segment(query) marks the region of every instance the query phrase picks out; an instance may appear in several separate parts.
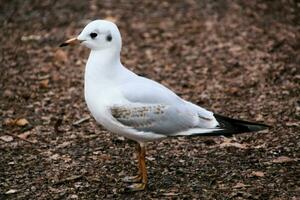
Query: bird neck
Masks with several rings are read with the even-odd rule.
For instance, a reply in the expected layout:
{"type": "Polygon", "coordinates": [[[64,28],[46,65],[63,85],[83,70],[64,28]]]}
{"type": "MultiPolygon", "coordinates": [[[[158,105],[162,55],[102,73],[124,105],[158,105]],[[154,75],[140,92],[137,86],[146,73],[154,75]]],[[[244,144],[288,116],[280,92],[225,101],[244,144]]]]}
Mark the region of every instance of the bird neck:
{"type": "Polygon", "coordinates": [[[103,80],[107,79],[111,79],[115,76],[122,66],[120,59],[120,51],[113,49],[109,48],[111,49],[97,50],[92,50],[90,53],[86,66],[85,79],[93,80],[97,80],[101,79],[103,80]]]}

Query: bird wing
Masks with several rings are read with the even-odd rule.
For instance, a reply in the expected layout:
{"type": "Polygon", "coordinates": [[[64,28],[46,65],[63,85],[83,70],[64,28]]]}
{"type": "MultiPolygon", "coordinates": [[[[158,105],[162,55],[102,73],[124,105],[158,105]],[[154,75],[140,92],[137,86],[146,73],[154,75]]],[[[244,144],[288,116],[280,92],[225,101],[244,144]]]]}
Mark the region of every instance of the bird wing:
{"type": "Polygon", "coordinates": [[[113,105],[110,109],[112,115],[118,122],[122,124],[143,132],[149,132],[166,135],[175,135],[182,132],[189,132],[193,129],[197,128],[210,129],[216,127],[217,123],[214,118],[213,113],[193,104],[183,100],[170,90],[155,82],[145,78],[139,77],[139,80],[121,85],[120,90],[125,99],[124,103],[113,105]]]}

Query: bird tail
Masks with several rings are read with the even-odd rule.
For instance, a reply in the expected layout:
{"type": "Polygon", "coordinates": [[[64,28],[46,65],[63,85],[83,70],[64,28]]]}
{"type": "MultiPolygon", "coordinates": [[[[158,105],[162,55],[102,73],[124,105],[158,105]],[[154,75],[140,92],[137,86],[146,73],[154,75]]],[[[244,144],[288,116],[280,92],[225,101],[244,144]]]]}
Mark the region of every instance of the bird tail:
{"type": "Polygon", "coordinates": [[[230,137],[235,134],[238,134],[247,132],[251,132],[260,131],[265,129],[270,128],[270,126],[263,124],[251,122],[240,120],[234,119],[220,115],[216,114],[214,114],[215,119],[216,119],[219,124],[217,127],[213,128],[198,128],[192,129],[188,131],[178,133],[173,136],[223,136],[230,137]]]}
{"type": "Polygon", "coordinates": [[[204,133],[198,135],[213,136],[220,135],[227,136],[231,136],[234,134],[238,134],[247,132],[251,132],[260,131],[269,128],[270,126],[263,124],[251,122],[240,120],[234,119],[220,115],[216,114],[214,114],[214,116],[218,122],[219,124],[219,129],[215,129],[211,132],[204,133]]]}
{"type": "Polygon", "coordinates": [[[217,127],[213,128],[193,128],[186,131],[184,131],[177,133],[171,136],[192,136],[190,137],[197,136],[224,136],[229,137],[235,134],[238,134],[248,132],[260,131],[265,129],[270,128],[270,126],[263,124],[251,122],[240,120],[234,119],[220,115],[216,114],[214,114],[214,116],[216,120],[219,124],[217,127]]]}

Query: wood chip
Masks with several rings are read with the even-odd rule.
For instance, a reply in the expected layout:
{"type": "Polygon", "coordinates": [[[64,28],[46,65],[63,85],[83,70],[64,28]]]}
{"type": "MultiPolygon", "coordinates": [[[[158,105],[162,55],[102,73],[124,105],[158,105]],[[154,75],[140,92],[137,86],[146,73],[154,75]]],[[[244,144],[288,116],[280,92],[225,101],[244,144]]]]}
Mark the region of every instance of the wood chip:
{"type": "Polygon", "coordinates": [[[58,181],[54,183],[54,185],[61,184],[67,182],[73,181],[79,179],[83,177],[83,175],[75,175],[70,177],[69,177],[58,181]]]}
{"type": "Polygon", "coordinates": [[[236,189],[248,187],[250,185],[246,185],[243,183],[239,182],[234,186],[232,187],[236,189]]]}
{"type": "Polygon", "coordinates": [[[254,176],[260,177],[264,177],[265,176],[264,172],[260,171],[253,171],[251,174],[254,176]]]}
{"type": "Polygon", "coordinates": [[[177,196],[178,194],[179,193],[169,192],[167,193],[163,193],[164,196],[177,196]]]}
{"type": "Polygon", "coordinates": [[[294,161],[294,159],[284,156],[279,156],[281,157],[276,158],[271,161],[273,163],[284,163],[294,161]]]}
{"type": "Polygon", "coordinates": [[[12,136],[4,135],[5,136],[1,136],[0,139],[6,142],[10,142],[13,141],[13,137],[12,136]]]}

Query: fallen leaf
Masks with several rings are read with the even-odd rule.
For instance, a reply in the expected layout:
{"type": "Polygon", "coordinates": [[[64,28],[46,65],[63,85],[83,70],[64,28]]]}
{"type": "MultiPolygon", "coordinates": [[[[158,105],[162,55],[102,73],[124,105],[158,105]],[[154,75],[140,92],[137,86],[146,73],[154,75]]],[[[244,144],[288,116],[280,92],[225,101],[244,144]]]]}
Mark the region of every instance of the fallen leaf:
{"type": "Polygon", "coordinates": [[[68,141],[67,141],[63,142],[63,143],[58,145],[57,148],[64,148],[70,145],[72,143],[68,141]]]}
{"type": "Polygon", "coordinates": [[[51,156],[50,159],[53,160],[58,160],[60,156],[58,155],[60,154],[55,154],[51,156]]]}
{"type": "Polygon", "coordinates": [[[260,177],[264,177],[266,175],[261,171],[253,171],[252,174],[254,176],[260,177]]]}
{"type": "Polygon", "coordinates": [[[27,139],[27,138],[31,133],[32,132],[29,131],[25,132],[21,134],[18,135],[19,138],[23,139],[27,139]]]}
{"type": "Polygon", "coordinates": [[[24,126],[28,125],[30,123],[24,118],[20,118],[22,119],[18,119],[15,121],[15,125],[23,127],[24,126]]]}
{"type": "Polygon", "coordinates": [[[255,118],[256,121],[263,121],[264,119],[263,115],[261,114],[257,114],[257,116],[255,118]]]}
{"type": "Polygon", "coordinates": [[[41,80],[40,83],[41,88],[48,88],[49,83],[49,79],[44,79],[46,80],[41,80]]]}
{"type": "Polygon", "coordinates": [[[227,89],[226,92],[232,95],[237,95],[240,90],[239,88],[235,87],[231,87],[227,89]]]}
{"type": "Polygon", "coordinates": [[[13,194],[17,192],[17,190],[13,189],[8,190],[5,194],[13,194]]]}
{"type": "Polygon", "coordinates": [[[10,142],[13,141],[13,137],[12,136],[4,135],[5,136],[1,136],[0,139],[6,142],[10,142]]]}
{"type": "Polygon", "coordinates": [[[103,160],[111,160],[111,156],[110,155],[102,154],[104,155],[99,155],[99,158],[103,160]]]}
{"type": "Polygon", "coordinates": [[[300,125],[300,123],[294,122],[288,122],[287,121],[286,126],[293,127],[294,126],[295,127],[299,127],[300,125]]]}
{"type": "Polygon", "coordinates": [[[4,98],[5,97],[8,97],[9,98],[14,96],[14,93],[10,90],[6,89],[3,93],[4,98]]]}
{"type": "Polygon", "coordinates": [[[245,144],[241,144],[236,142],[231,142],[231,140],[225,140],[224,142],[220,144],[221,149],[222,148],[229,147],[234,147],[244,149],[248,148],[247,147],[245,144]]]}
{"type": "Polygon", "coordinates": [[[255,146],[254,147],[255,149],[266,148],[266,143],[263,143],[263,144],[255,146]]]}
{"type": "Polygon", "coordinates": [[[55,61],[64,62],[66,62],[68,59],[66,52],[60,49],[59,49],[55,52],[54,57],[55,61]]]}
{"type": "Polygon", "coordinates": [[[241,188],[247,187],[250,185],[246,185],[243,183],[239,182],[234,186],[232,187],[236,189],[241,188]]]}
{"type": "Polygon", "coordinates": [[[110,22],[117,23],[118,19],[115,17],[111,16],[107,16],[106,18],[105,16],[105,20],[112,21],[110,22]]]}
{"type": "Polygon", "coordinates": [[[27,42],[28,41],[37,41],[41,40],[42,36],[38,35],[30,35],[26,36],[22,36],[21,38],[21,41],[27,42]]]}
{"type": "Polygon", "coordinates": [[[294,161],[294,159],[284,156],[279,156],[281,157],[276,158],[271,161],[273,163],[282,163],[294,161]]]}
{"type": "Polygon", "coordinates": [[[73,193],[70,197],[70,199],[78,199],[79,198],[78,195],[74,194],[73,193]]]}
{"type": "Polygon", "coordinates": [[[11,119],[5,119],[3,123],[3,125],[10,126],[14,125],[15,124],[15,120],[11,119]]]}

